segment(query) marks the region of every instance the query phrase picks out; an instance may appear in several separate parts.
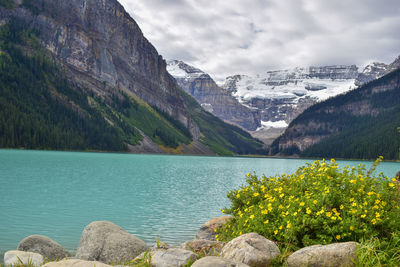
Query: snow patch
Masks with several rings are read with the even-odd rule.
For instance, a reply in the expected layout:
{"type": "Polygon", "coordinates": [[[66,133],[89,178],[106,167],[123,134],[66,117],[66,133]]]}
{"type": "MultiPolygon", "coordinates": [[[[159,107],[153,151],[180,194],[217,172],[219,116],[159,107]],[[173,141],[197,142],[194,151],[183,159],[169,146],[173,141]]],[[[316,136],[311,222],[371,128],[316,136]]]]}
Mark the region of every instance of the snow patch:
{"type": "Polygon", "coordinates": [[[256,130],[256,131],[265,130],[272,128],[287,128],[288,126],[288,124],[283,120],[279,121],[261,121],[261,125],[263,125],[256,130]]]}

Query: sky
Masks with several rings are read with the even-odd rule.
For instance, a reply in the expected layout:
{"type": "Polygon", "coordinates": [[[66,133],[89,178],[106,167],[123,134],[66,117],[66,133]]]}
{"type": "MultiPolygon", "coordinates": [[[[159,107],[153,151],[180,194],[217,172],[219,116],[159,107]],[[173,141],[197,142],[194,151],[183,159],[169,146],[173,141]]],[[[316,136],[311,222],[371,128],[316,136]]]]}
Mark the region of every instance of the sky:
{"type": "Polygon", "coordinates": [[[270,70],[276,70],[302,66],[345,65],[355,64],[362,70],[366,64],[376,61],[390,64],[400,53],[400,0],[119,0],[131,16],[135,19],[145,36],[165,59],[179,59],[208,73],[215,79],[221,82],[228,76],[238,74],[256,75],[270,70]]]}

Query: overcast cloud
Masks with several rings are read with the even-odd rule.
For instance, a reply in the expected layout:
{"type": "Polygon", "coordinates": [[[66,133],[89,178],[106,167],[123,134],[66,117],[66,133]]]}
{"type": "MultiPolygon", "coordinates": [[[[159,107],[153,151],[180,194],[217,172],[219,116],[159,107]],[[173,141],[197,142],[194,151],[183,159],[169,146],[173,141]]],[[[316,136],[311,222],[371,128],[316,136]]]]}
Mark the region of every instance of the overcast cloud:
{"type": "Polygon", "coordinates": [[[362,68],[368,63],[374,61],[389,63],[400,54],[400,0],[119,0],[137,22],[145,35],[164,58],[182,60],[209,73],[214,79],[221,80],[230,75],[237,74],[256,74],[271,70],[298,66],[344,64],[355,64],[362,68]]]}

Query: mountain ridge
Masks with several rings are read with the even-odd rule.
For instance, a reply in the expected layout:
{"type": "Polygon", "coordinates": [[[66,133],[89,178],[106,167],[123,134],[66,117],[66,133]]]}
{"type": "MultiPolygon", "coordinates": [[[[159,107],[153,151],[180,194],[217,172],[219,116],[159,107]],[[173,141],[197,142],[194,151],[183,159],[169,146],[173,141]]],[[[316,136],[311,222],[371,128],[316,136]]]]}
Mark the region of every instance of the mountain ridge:
{"type": "MultiPolygon", "coordinates": [[[[107,123],[113,127],[117,125],[127,144],[136,145],[138,140],[134,138],[133,143],[129,143],[132,137],[131,130],[137,128],[159,146],[167,145],[164,151],[168,152],[178,143],[185,145],[188,141],[181,124],[190,131],[190,139],[205,149],[213,139],[213,152],[218,153],[261,153],[262,144],[237,128],[233,128],[214,118],[210,119],[208,114],[180,88],[166,70],[166,63],[144,36],[135,22],[117,1],[85,0],[62,1],[58,0],[39,0],[16,2],[12,8],[0,7],[0,20],[3,26],[13,20],[17,19],[25,24],[28,30],[38,31],[37,38],[50,54],[51,58],[61,66],[63,74],[74,88],[88,94],[88,102],[101,113],[107,123]],[[158,122],[144,121],[140,117],[139,111],[144,112],[145,117],[158,122]],[[238,139],[229,141],[224,136],[228,134],[237,135],[238,139]],[[207,132],[209,127],[218,129],[212,135],[207,132]],[[240,148],[236,147],[235,141],[240,142],[240,148]],[[127,103],[125,107],[118,106],[122,103],[127,103]],[[207,119],[212,125],[206,124],[207,119]],[[93,94],[95,98],[89,96],[93,94]]],[[[64,94],[65,102],[75,103],[64,94]]],[[[184,153],[184,149],[172,153],[184,153]]]]}

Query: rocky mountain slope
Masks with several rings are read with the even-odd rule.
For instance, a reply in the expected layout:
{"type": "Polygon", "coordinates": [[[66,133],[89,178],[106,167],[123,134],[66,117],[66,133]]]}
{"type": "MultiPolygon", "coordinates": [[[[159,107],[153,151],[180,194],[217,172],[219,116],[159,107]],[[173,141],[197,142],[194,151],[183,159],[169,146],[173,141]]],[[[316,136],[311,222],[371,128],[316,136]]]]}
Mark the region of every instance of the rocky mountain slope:
{"type": "Polygon", "coordinates": [[[376,80],[369,82],[346,94],[338,96],[312,106],[294,120],[286,130],[284,134],[273,143],[271,152],[274,154],[289,155],[297,154],[302,156],[323,157],[358,158],[372,159],[382,155],[387,159],[398,159],[400,143],[397,129],[400,125],[400,105],[398,99],[400,99],[400,68],[376,80]]]}
{"type": "Polygon", "coordinates": [[[384,63],[374,62],[366,66],[363,70],[358,76],[355,82],[356,85],[359,86],[371,81],[379,78],[399,68],[400,68],[400,55],[395,61],[388,65],[384,63]]]}
{"type": "Polygon", "coordinates": [[[250,108],[240,104],[232,95],[225,90],[219,87],[215,82],[208,74],[181,61],[175,60],[167,61],[167,70],[176,80],[181,87],[183,89],[197,100],[201,105],[205,109],[209,112],[222,119],[229,122],[240,126],[250,131],[254,131],[261,126],[260,119],[260,114],[258,110],[250,108]]]}
{"type": "Polygon", "coordinates": [[[232,94],[242,104],[261,112],[261,119],[264,126],[287,126],[291,121],[308,107],[317,102],[347,91],[354,88],[354,82],[358,75],[358,71],[355,65],[349,66],[332,66],[316,67],[298,68],[276,71],[270,71],[256,76],[238,75],[227,77],[223,88],[232,94]]]}
{"type": "MultiPolygon", "coordinates": [[[[228,125],[206,113],[197,103],[180,88],[166,70],[166,63],[144,36],[136,23],[116,0],[72,0],[68,1],[56,0],[17,1],[7,0],[0,3],[0,24],[6,26],[17,20],[23,36],[19,39],[10,37],[10,43],[26,52],[27,60],[34,54],[46,54],[55,62],[59,71],[55,76],[65,77],[72,90],[78,91],[86,98],[90,109],[96,110],[111,127],[116,127],[126,146],[135,151],[136,147],[141,146],[140,151],[151,152],[169,151],[195,153],[212,152],[228,154],[233,153],[260,153],[261,144],[239,128],[228,125]],[[28,40],[23,35],[31,31],[36,35],[28,40]],[[148,146],[144,140],[151,141],[152,145],[148,146]],[[39,44],[31,46],[35,39],[39,44]],[[44,47],[46,52],[37,48],[44,47]],[[196,151],[189,151],[195,147],[196,151]],[[17,43],[23,41],[23,45],[17,43]]],[[[81,112],[83,102],[79,105],[67,95],[61,93],[46,80],[41,80],[49,89],[54,91],[53,97],[64,106],[71,106],[74,111],[91,119],[91,112],[81,112]]]]}

